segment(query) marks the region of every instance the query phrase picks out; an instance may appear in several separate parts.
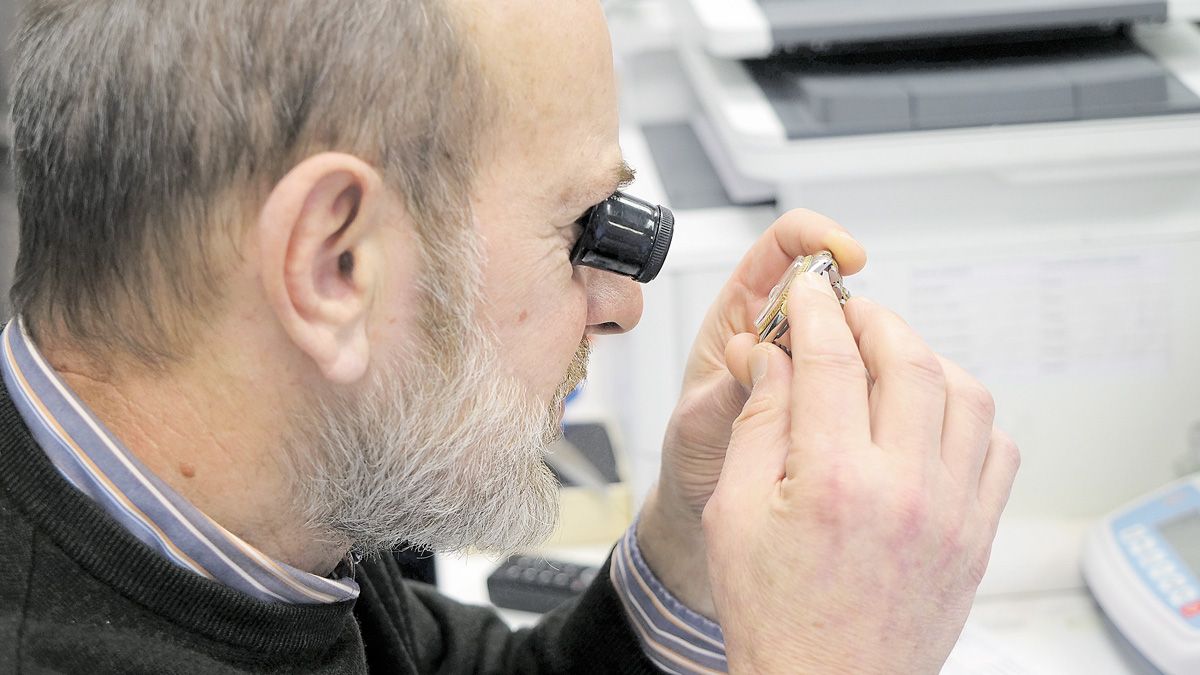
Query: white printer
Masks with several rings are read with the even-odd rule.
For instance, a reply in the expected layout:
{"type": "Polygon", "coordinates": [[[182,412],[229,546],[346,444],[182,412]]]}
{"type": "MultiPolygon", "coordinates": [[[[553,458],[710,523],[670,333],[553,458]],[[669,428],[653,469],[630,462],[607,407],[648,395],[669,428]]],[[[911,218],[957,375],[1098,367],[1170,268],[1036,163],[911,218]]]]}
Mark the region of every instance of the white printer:
{"type": "Polygon", "coordinates": [[[1030,164],[1063,166],[1079,160],[1091,164],[1180,152],[1200,146],[1200,134],[1194,134],[1200,112],[1200,33],[1178,16],[1200,18],[1200,4],[1103,0],[924,0],[900,3],[827,0],[675,0],[684,62],[705,114],[702,135],[734,200],[757,200],[776,192],[783,203],[809,201],[809,190],[793,198],[789,193],[809,183],[826,183],[840,176],[880,176],[978,169],[989,171],[1030,164]],[[1179,136],[1190,136],[1190,148],[1177,147],[1179,136]]]}

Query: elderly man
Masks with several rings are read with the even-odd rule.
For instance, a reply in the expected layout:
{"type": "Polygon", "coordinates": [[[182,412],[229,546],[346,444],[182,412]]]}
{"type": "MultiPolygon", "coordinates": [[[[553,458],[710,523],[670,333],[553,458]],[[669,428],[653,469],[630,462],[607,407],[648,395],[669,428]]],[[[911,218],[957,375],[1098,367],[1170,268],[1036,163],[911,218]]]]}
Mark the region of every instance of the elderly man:
{"type": "Polygon", "coordinates": [[[570,264],[580,214],[631,179],[619,152],[616,93],[605,20],[595,0],[476,2],[445,0],[44,0],[32,3],[19,36],[13,116],[21,243],[12,300],[18,317],[4,329],[0,409],[0,664],[5,672],[591,672],[934,673],[953,645],[972,601],[1018,462],[1013,444],[993,428],[992,400],[966,373],[936,357],[894,314],[861,299],[841,309],[826,284],[805,278],[790,297],[793,358],[747,334],[767,293],[794,256],[830,248],[849,273],[865,264],[864,250],[832,221],[808,212],[789,212],[768,229],[727,283],[699,334],[664,448],[662,476],[638,518],[586,594],[528,631],[512,633],[487,609],[461,606],[401,577],[393,561],[372,554],[408,542],[437,550],[511,549],[544,539],[554,523],[556,486],[542,463],[543,449],[558,432],[563,398],[583,378],[591,339],[632,329],[642,313],[638,284],[615,274],[570,264]]]}

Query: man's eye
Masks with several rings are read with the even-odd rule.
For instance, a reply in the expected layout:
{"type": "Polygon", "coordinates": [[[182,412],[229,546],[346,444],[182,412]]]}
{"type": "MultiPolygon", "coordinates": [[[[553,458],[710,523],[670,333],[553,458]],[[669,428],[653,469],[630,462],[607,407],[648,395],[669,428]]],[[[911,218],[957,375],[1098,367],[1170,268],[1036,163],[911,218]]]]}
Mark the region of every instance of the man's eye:
{"type": "Polygon", "coordinates": [[[583,225],[580,221],[576,221],[564,231],[564,237],[568,249],[572,249],[576,244],[582,235],[583,231],[583,225]]]}
{"type": "Polygon", "coordinates": [[[596,206],[594,205],[586,209],[566,228],[564,232],[569,248],[574,248],[586,229],[596,206]]]}
{"type": "Polygon", "coordinates": [[[565,240],[567,240],[569,247],[573,247],[581,236],[586,226],[588,217],[590,214],[590,210],[583,214],[564,229],[565,240]]]}

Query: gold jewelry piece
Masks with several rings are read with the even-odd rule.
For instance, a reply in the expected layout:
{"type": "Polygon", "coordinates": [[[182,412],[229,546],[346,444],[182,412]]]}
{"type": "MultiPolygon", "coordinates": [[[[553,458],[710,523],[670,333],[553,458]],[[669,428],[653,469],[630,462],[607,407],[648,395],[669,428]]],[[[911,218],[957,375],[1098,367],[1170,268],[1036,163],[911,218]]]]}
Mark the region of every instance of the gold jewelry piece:
{"type": "Polygon", "coordinates": [[[787,315],[787,303],[790,287],[799,274],[805,273],[818,274],[827,278],[841,305],[844,306],[850,297],[832,254],[826,250],[813,255],[798,257],[792,264],[776,286],[772,289],[766,306],[755,321],[760,342],[772,342],[789,353],[791,352],[778,341],[790,330],[787,315]]]}

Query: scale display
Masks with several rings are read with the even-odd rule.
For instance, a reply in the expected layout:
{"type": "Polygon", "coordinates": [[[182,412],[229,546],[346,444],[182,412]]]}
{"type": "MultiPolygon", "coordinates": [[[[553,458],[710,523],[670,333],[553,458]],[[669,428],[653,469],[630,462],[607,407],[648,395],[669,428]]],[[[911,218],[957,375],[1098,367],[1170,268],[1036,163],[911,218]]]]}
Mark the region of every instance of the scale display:
{"type": "Polygon", "coordinates": [[[1166,541],[1175,551],[1189,569],[1193,571],[1200,570],[1200,511],[1195,511],[1160,526],[1160,532],[1166,541]]]}

